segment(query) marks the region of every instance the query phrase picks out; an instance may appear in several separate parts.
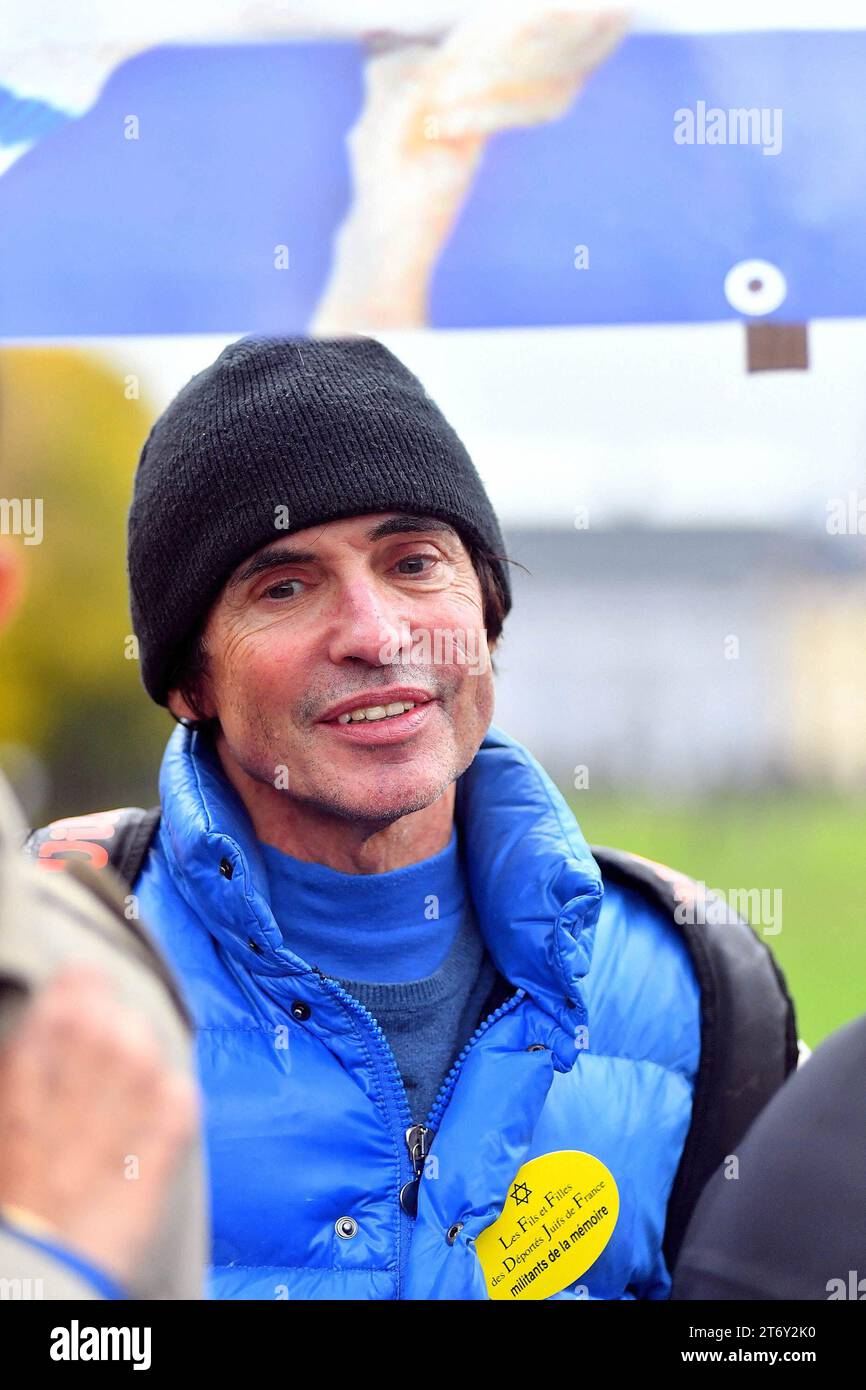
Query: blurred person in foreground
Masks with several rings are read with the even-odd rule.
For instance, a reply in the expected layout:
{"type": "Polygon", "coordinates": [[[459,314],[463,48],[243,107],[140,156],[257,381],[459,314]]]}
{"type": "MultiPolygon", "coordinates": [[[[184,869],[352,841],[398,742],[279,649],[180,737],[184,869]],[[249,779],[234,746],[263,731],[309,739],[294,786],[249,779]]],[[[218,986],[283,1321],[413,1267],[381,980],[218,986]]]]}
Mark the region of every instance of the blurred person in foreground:
{"type": "MultiPolygon", "coordinates": [[[[197,1093],[192,1074],[189,1022],[166,966],[140,925],[126,919],[121,882],[76,863],[63,874],[44,875],[19,853],[26,829],[8,783],[0,774],[0,1299],[200,1298],[206,1245],[197,1093]]],[[[0,629],[13,609],[21,570],[11,544],[0,536],[0,629]]]]}
{"type": "MultiPolygon", "coordinates": [[[[198,1066],[207,1103],[213,1234],[211,1290],[218,1299],[487,1299],[491,1289],[475,1241],[500,1213],[524,1164],[549,1155],[589,1154],[617,1186],[618,1215],[598,1258],[560,1278],[548,1298],[665,1299],[671,1258],[703,1182],[796,1061],[793,1009],[769,952],[745,924],[678,923],[670,871],[616,851],[591,852],[566,801],[529,751],[493,724],[492,659],[512,600],[500,525],[467,450],[416,377],[379,341],[361,338],[240,340],[188,383],[153,427],[141,453],[128,525],[132,613],[146,691],[178,720],[161,765],[159,808],[104,812],[33,832],[28,848],[46,864],[82,852],[120,864],[182,983],[198,1030],[198,1066]]],[[[555,650],[537,692],[572,739],[578,716],[558,687],[555,650]]],[[[533,1295],[544,1261],[528,1257],[502,1291],[533,1295]]]]}
{"type": "Polygon", "coordinates": [[[866,1014],[833,1033],[786,1082],[760,1114],[737,1149],[737,1169],[725,1164],[708,1182],[686,1234],[675,1273],[672,1297],[678,1300],[866,1300],[866,1014]]]}

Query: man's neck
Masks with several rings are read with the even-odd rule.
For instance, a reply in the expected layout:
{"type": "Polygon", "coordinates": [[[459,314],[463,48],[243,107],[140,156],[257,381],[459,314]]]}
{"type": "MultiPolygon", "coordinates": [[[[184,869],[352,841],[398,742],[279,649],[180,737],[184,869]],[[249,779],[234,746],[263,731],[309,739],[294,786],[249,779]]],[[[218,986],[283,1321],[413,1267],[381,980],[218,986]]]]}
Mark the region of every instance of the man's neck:
{"type": "Polygon", "coordinates": [[[404,867],[439,854],[449,843],[454,822],[455,784],[451,783],[440,797],[429,806],[387,823],[349,819],[293,799],[285,792],[251,777],[226,751],[219,736],[214,743],[224,773],[240,797],[250,817],[257,839],[299,860],[323,865],[344,873],[377,874],[404,867]]]}

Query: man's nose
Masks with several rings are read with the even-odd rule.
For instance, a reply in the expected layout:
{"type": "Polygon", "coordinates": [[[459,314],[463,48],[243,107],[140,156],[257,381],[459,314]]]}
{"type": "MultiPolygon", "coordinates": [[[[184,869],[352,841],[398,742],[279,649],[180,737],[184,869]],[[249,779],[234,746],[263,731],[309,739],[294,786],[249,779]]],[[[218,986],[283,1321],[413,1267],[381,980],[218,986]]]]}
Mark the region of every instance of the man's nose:
{"type": "Polygon", "coordinates": [[[329,641],[329,657],[334,663],[339,664],[348,658],[362,660],[371,665],[389,665],[395,660],[395,653],[408,634],[410,622],[404,613],[406,601],[398,595],[386,596],[374,582],[358,577],[342,588],[332,620],[329,641]]]}

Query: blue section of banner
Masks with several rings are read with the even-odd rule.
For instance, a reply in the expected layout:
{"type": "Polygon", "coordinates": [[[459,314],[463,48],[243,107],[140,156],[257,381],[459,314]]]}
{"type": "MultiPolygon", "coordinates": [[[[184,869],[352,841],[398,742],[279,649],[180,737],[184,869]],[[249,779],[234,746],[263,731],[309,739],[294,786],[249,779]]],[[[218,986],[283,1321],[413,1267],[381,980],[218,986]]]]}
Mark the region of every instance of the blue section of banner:
{"type": "Polygon", "coordinates": [[[69,114],[41,100],[21,97],[0,83],[0,146],[14,147],[23,143],[40,139],[52,130],[63,124],[71,118],[69,114]]]}
{"type": "MultiPolygon", "coordinates": [[[[735,263],[757,257],[778,265],[788,280],[788,297],[772,317],[787,321],[866,314],[866,122],[861,119],[866,33],[788,33],[707,36],[634,35],[588,81],[566,116],[545,125],[504,132],[489,141],[478,175],[433,277],[430,320],[435,326],[700,322],[739,317],[723,295],[724,276],[735,263]],[[760,144],[676,144],[674,112],[707,107],[781,110],[781,150],[767,155],[760,144]],[[575,248],[582,246],[589,268],[575,269],[575,248]]],[[[109,80],[96,106],[79,119],[51,128],[0,181],[0,333],[4,336],[305,330],[328,275],[334,238],[352,197],[345,140],[363,101],[363,49],[352,43],[157,48],[124,64],[109,80]],[[288,269],[274,268],[282,246],[288,247],[288,269]]]]}
{"type": "Polygon", "coordinates": [[[770,318],[794,323],[820,316],[866,315],[866,122],[862,95],[866,70],[866,33],[837,34],[800,32],[706,37],[634,36],[596,73],[564,119],[545,127],[502,133],[491,141],[463,215],[437,267],[432,307],[434,320],[441,326],[468,325],[689,322],[737,318],[722,289],[728,269],[745,259],[764,259],[781,268],[788,282],[787,299],[770,318]],[[782,111],[780,153],[764,154],[760,145],[675,144],[674,112],[703,102],[707,109],[763,108],[782,111]],[[590,269],[574,269],[574,247],[587,246],[590,269]]]}
{"type": "Polygon", "coordinates": [[[306,325],[327,275],[333,235],[349,204],[350,192],[345,136],[362,104],[362,53],[356,45],[277,45],[226,47],[165,47],[130,60],[111,77],[94,109],[39,143],[0,179],[0,334],[13,335],[142,334],[278,330],[306,325]],[[288,247],[288,269],[274,269],[282,246],[288,247]]]}

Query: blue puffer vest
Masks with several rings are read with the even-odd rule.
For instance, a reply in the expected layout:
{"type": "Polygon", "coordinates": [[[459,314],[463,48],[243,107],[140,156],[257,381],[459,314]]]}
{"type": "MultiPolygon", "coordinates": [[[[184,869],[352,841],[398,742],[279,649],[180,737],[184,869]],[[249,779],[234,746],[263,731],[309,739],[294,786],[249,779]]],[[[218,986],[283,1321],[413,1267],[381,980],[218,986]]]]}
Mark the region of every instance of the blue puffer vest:
{"type": "Polygon", "coordinates": [[[197,1028],[199,1072],[204,1094],[213,1219],[212,1297],[232,1299],[487,1299],[487,1289],[473,1239],[498,1216],[515,1173],[528,1159],[560,1149],[579,1149],[599,1157],[617,1180],[621,1212],[612,1239],[590,1270],[556,1298],[665,1298],[671,1282],[662,1252],[667,1204],[690,1122],[700,1047],[700,992],[688,950],[669,919],[627,886],[603,885],[599,870],[566,803],[535,758],[493,725],[457,788],[456,814],[475,908],[493,960],[510,987],[455,1062],[426,1122],[435,1135],[422,1181],[405,1139],[413,1121],[394,1058],[372,1014],[286,947],[269,906],[267,878],[249,817],[202,735],[178,727],[169,740],[159,778],[163,819],[135,888],[142,913],[178,974],[197,1028]],[[404,1209],[399,1193],[415,1182],[416,1215],[404,1209]],[[346,1216],[358,1224],[351,1239],[340,1238],[334,1224],[346,1216]]]}

